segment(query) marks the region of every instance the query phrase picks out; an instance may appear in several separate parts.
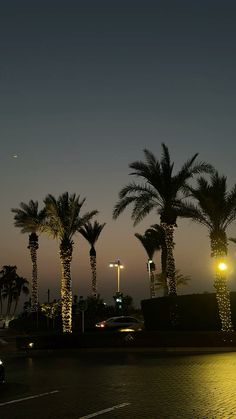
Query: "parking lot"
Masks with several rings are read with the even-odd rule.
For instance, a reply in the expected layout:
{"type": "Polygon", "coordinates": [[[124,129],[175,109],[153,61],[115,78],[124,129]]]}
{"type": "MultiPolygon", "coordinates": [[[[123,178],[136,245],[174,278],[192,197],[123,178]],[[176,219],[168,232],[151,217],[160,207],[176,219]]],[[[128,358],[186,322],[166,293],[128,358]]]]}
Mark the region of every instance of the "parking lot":
{"type": "Polygon", "coordinates": [[[205,419],[236,418],[236,357],[234,352],[228,353],[193,355],[168,355],[164,356],[152,351],[113,350],[90,350],[43,352],[32,357],[19,356],[6,358],[7,383],[1,392],[0,401],[0,417],[6,419],[55,419],[88,419],[93,417],[119,419],[141,418],[156,419],[168,418],[205,419]]]}

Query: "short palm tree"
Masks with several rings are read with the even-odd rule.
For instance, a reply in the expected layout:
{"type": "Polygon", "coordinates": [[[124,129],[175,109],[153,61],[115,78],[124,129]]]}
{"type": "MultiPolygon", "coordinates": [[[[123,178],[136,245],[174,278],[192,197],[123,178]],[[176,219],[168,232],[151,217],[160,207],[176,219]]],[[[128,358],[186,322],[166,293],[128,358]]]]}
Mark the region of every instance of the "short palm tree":
{"type": "MultiPolygon", "coordinates": [[[[165,232],[163,228],[158,224],[153,224],[150,228],[146,230],[146,234],[152,237],[152,238],[156,243],[157,249],[155,250],[160,250],[161,254],[161,273],[163,284],[164,297],[168,295],[168,286],[166,277],[167,257],[167,248],[165,240],[165,232]]],[[[155,279],[154,282],[155,284],[155,279]]]]}
{"type": "Polygon", "coordinates": [[[154,273],[155,265],[153,262],[153,257],[156,251],[161,249],[161,244],[156,235],[157,232],[152,229],[148,229],[150,230],[146,230],[144,234],[135,233],[135,236],[140,242],[144,248],[147,254],[148,258],[147,266],[150,290],[150,298],[154,298],[155,296],[154,277],[154,273]]]}
{"type": "Polygon", "coordinates": [[[17,275],[17,277],[15,281],[15,284],[13,294],[14,305],[13,316],[15,315],[19,302],[20,297],[23,292],[24,295],[28,295],[29,294],[29,290],[28,285],[29,284],[28,280],[23,277],[21,277],[17,275]]]}
{"type": "Polygon", "coordinates": [[[182,200],[187,182],[194,176],[202,172],[207,172],[211,171],[211,166],[205,163],[195,163],[198,154],[196,154],[184,164],[177,174],[173,174],[174,163],[171,162],[168,147],[162,143],[162,156],[160,162],[156,159],[153,153],[144,148],[145,161],[135,161],[128,166],[133,170],[130,174],[138,178],[142,179],[145,183],[131,183],[121,189],[118,202],[115,206],[113,212],[113,218],[116,219],[124,210],[128,205],[133,204],[132,218],[135,225],[141,221],[145,216],[155,209],[160,216],[161,226],[165,232],[165,239],[167,250],[167,266],[166,271],[169,295],[176,295],[175,266],[175,261],[173,253],[174,245],[174,230],[176,226],[177,217],[181,214],[182,200]]]}
{"type": "Polygon", "coordinates": [[[20,296],[21,296],[22,292],[26,295],[29,293],[28,285],[28,281],[24,278],[19,276],[16,271],[17,267],[16,266],[4,265],[1,271],[0,270],[0,275],[2,287],[1,292],[3,300],[4,298],[7,302],[6,313],[5,312],[6,323],[8,324],[10,317],[14,316],[16,311],[20,296]],[[13,311],[11,314],[11,310],[13,302],[15,302],[13,311]]]}
{"type": "Polygon", "coordinates": [[[79,233],[87,240],[90,245],[90,263],[92,275],[92,294],[94,298],[97,298],[98,293],[97,288],[97,279],[96,258],[96,252],[95,245],[106,223],[101,224],[97,221],[95,220],[93,224],[90,222],[88,222],[83,226],[79,229],[79,233]]]}
{"type": "MultiPolygon", "coordinates": [[[[176,285],[177,289],[183,286],[187,285],[191,278],[187,275],[183,275],[179,270],[176,270],[175,276],[176,280],[176,285]]],[[[155,275],[156,289],[159,290],[163,290],[163,295],[166,296],[165,290],[166,288],[166,279],[162,272],[160,273],[155,275]]]]}
{"type": "Polygon", "coordinates": [[[44,210],[39,210],[37,201],[30,200],[28,205],[22,202],[20,204],[20,208],[13,208],[12,211],[15,215],[14,218],[15,222],[14,225],[21,228],[21,233],[29,233],[29,242],[28,247],[30,251],[32,266],[31,300],[32,302],[31,307],[31,311],[35,312],[38,308],[38,272],[37,261],[38,239],[38,232],[43,221],[45,214],[44,210]]]}
{"type": "Polygon", "coordinates": [[[82,216],[80,216],[80,211],[85,201],[85,199],[80,200],[80,196],[73,194],[70,195],[66,192],[56,198],[50,194],[44,199],[46,214],[46,218],[42,230],[55,238],[59,240],[59,250],[61,265],[61,291],[62,313],[62,318],[63,332],[68,333],[72,333],[72,292],[71,269],[71,265],[73,250],[73,241],[72,239],[76,232],[95,215],[98,214],[96,210],[86,213],[82,216]]]}
{"type": "Polygon", "coordinates": [[[216,270],[214,284],[222,327],[222,331],[232,331],[233,329],[231,317],[230,298],[226,280],[226,272],[224,264],[220,265],[220,262],[224,261],[227,255],[228,247],[228,242],[226,232],[227,228],[232,222],[236,220],[236,184],[231,191],[227,191],[227,177],[219,175],[216,170],[211,176],[209,182],[201,176],[197,181],[196,188],[189,188],[190,192],[197,204],[190,203],[185,207],[189,212],[189,216],[194,221],[204,226],[208,229],[209,233],[211,248],[211,255],[214,259],[216,264],[216,270]],[[219,265],[223,267],[223,270],[218,269],[219,265]]]}

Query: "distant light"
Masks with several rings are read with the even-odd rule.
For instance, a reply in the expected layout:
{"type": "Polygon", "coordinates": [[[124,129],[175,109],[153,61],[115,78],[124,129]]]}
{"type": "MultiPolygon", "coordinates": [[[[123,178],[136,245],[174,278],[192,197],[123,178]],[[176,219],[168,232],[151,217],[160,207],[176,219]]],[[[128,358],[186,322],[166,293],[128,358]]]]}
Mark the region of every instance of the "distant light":
{"type": "Polygon", "coordinates": [[[227,267],[226,263],[222,262],[220,262],[218,266],[218,269],[221,271],[226,271],[227,269],[227,267]]]}
{"type": "Polygon", "coordinates": [[[35,347],[34,346],[34,343],[32,342],[31,342],[27,345],[31,348],[35,347]]]}
{"type": "Polygon", "coordinates": [[[12,157],[16,159],[19,157],[18,154],[14,154],[12,157]]]}

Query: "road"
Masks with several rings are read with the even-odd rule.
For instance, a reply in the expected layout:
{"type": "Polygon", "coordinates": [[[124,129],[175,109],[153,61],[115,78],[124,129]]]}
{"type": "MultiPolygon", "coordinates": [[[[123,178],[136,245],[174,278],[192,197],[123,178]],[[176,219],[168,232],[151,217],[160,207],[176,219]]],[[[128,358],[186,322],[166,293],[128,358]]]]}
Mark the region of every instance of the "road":
{"type": "Polygon", "coordinates": [[[152,351],[123,352],[119,350],[81,351],[62,352],[57,351],[31,357],[12,357],[7,360],[7,382],[1,390],[0,395],[0,419],[87,419],[91,418],[104,419],[166,419],[178,418],[185,419],[225,419],[236,418],[236,353],[228,353],[184,356],[176,355],[161,356],[152,351]]]}

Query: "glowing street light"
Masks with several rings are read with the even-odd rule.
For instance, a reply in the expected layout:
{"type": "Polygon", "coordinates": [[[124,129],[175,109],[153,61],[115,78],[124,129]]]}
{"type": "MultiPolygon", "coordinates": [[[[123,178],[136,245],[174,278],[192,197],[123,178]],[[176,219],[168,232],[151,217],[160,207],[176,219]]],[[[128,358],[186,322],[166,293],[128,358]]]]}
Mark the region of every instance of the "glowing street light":
{"type": "Polygon", "coordinates": [[[113,262],[112,261],[109,265],[109,267],[113,268],[113,267],[117,268],[117,293],[120,293],[120,270],[124,268],[124,267],[121,263],[119,259],[117,261],[113,262]]]}
{"type": "Polygon", "coordinates": [[[228,268],[226,263],[224,262],[220,262],[218,265],[218,269],[223,272],[224,271],[228,270],[226,269],[228,268]]]}

